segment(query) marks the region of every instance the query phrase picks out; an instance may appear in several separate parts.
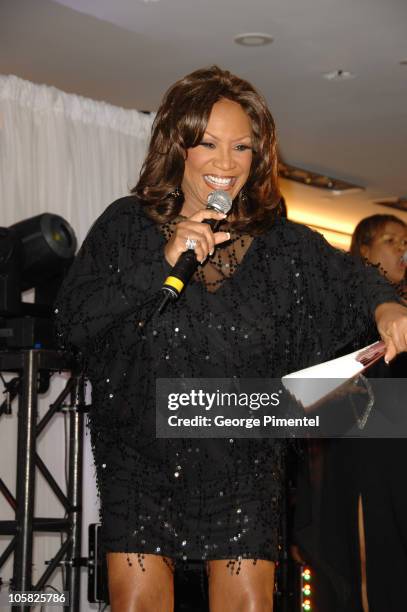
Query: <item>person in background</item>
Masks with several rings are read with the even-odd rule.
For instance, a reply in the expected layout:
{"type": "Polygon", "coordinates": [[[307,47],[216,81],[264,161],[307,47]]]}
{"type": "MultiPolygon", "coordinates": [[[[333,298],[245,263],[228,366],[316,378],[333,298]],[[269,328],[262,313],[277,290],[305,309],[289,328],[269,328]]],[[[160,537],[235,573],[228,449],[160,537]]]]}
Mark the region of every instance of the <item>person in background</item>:
{"type": "MultiPolygon", "coordinates": [[[[407,460],[407,439],[384,439],[350,440],[356,465],[358,504],[358,537],[360,545],[362,600],[364,611],[375,612],[398,612],[401,603],[405,597],[405,578],[407,574],[407,489],[405,485],[405,467],[407,460]]],[[[356,258],[361,258],[369,265],[374,265],[394,286],[402,300],[407,301],[406,271],[407,267],[407,224],[395,215],[377,214],[362,219],[354,230],[351,243],[351,254],[356,258]]],[[[369,378],[407,378],[407,355],[399,355],[388,365],[381,361],[368,372],[369,378]]]]}
{"type": "MultiPolygon", "coordinates": [[[[372,423],[382,409],[395,415],[407,407],[406,379],[407,375],[407,355],[401,354],[387,365],[383,359],[367,371],[367,380],[376,395],[373,409],[365,425],[367,438],[352,438],[309,441],[310,474],[305,468],[300,474],[297,499],[295,540],[300,546],[295,558],[300,561],[305,558],[313,565],[315,574],[314,599],[317,612],[398,612],[403,609],[407,571],[407,488],[405,484],[405,469],[407,461],[407,440],[395,438],[374,438],[375,432],[372,423]]],[[[351,253],[355,260],[364,262],[367,267],[375,266],[396,290],[401,301],[406,300],[406,276],[407,226],[401,218],[378,214],[362,219],[352,234],[351,253]]],[[[378,339],[376,335],[365,337],[363,343],[368,344],[378,339]]],[[[346,353],[355,348],[349,346],[342,353],[346,353]]]]}
{"type": "Polygon", "coordinates": [[[406,280],[407,260],[407,225],[402,219],[393,215],[383,214],[377,214],[365,218],[360,221],[353,232],[350,251],[353,256],[364,260],[369,264],[377,266],[379,270],[395,287],[402,298],[407,299],[407,284],[406,280]]]}

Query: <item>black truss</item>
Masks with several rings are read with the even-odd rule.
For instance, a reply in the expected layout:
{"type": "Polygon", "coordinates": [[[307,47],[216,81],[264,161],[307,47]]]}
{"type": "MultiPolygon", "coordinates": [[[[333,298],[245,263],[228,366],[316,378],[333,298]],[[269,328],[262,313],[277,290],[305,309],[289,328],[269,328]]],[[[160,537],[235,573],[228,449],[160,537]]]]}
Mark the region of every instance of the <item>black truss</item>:
{"type": "MultiPolygon", "coordinates": [[[[41,591],[56,569],[63,563],[65,570],[64,590],[69,592],[69,604],[63,608],[65,612],[79,612],[81,541],[83,436],[85,404],[84,399],[84,382],[71,357],[61,351],[39,350],[0,351],[0,371],[18,373],[7,391],[9,395],[0,407],[0,415],[7,413],[13,399],[18,395],[17,472],[16,495],[11,493],[1,478],[0,491],[15,512],[15,520],[0,521],[0,535],[9,535],[12,539],[0,557],[0,570],[10,556],[14,553],[12,586],[15,591],[41,591]],[[69,413],[69,461],[67,494],[64,493],[36,451],[37,438],[44,430],[55,414],[63,411],[69,413]],[[54,532],[64,534],[64,541],[35,585],[32,581],[32,562],[33,540],[35,532],[54,532]],[[66,518],[34,517],[34,504],[36,484],[36,468],[40,471],[64,509],[66,518]],[[66,371],[71,373],[63,390],[49,407],[42,419],[38,421],[39,374],[66,371]]],[[[27,612],[30,608],[17,604],[11,609],[20,612],[27,612]]]]}

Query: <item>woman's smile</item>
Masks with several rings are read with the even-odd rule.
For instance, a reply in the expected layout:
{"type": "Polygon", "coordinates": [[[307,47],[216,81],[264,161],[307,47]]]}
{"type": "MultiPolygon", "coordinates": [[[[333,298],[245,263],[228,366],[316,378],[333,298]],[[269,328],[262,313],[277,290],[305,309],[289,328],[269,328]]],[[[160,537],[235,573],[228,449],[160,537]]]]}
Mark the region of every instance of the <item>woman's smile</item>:
{"type": "Polygon", "coordinates": [[[236,181],[236,177],[230,176],[218,176],[212,174],[208,175],[204,175],[204,181],[211,187],[217,189],[221,189],[227,191],[232,188],[236,181]]]}

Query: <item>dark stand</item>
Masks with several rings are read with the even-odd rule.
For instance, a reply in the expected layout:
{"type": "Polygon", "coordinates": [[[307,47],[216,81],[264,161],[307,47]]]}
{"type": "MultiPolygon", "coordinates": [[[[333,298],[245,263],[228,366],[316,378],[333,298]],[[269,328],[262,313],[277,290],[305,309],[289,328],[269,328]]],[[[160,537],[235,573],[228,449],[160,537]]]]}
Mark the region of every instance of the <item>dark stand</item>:
{"type": "MultiPolygon", "coordinates": [[[[83,431],[85,405],[84,400],[84,383],[79,373],[75,373],[74,365],[71,358],[62,352],[47,350],[0,351],[0,372],[18,372],[19,384],[13,386],[13,391],[17,388],[18,400],[17,481],[15,498],[0,478],[0,490],[15,512],[15,521],[0,521],[0,535],[10,535],[12,539],[0,558],[0,569],[9,557],[14,552],[12,587],[14,591],[42,591],[57,567],[63,564],[66,568],[64,590],[69,592],[69,605],[63,607],[64,612],[79,612],[81,549],[82,479],[83,431]],[[67,496],[62,490],[36,451],[36,441],[54,415],[62,411],[69,412],[69,463],[67,496]],[[54,532],[65,534],[65,539],[54,558],[49,562],[43,574],[36,584],[32,584],[32,560],[34,532],[54,532]],[[39,470],[65,509],[65,518],[34,518],[35,482],[35,467],[39,470]],[[55,371],[70,371],[71,375],[64,388],[39,422],[37,411],[40,373],[55,371]]],[[[11,608],[17,612],[27,612],[28,606],[16,605],[11,608]]]]}

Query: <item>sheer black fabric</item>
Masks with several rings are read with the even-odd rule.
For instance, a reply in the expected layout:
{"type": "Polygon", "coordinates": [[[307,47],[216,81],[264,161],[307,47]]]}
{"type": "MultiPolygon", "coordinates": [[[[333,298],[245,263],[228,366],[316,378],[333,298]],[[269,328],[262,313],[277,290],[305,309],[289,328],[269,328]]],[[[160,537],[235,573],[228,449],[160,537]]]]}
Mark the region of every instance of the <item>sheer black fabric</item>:
{"type": "Polygon", "coordinates": [[[371,325],[374,308],[381,302],[395,300],[393,291],[374,269],[367,270],[343,253],[331,248],[319,234],[283,219],[262,236],[234,236],[203,267],[178,301],[142,328],[137,323],[145,319],[169,269],[162,252],[171,227],[154,225],[135,198],[123,198],[110,206],[92,228],[65,280],[56,305],[56,324],[62,347],[80,349],[93,390],[90,424],[101,501],[104,542],[107,550],[159,554],[174,558],[228,559],[257,558],[273,560],[277,558],[280,505],[284,475],[285,442],[277,440],[156,440],[155,435],[155,378],[196,377],[276,377],[333,357],[341,347],[362,336],[371,325]]]}

